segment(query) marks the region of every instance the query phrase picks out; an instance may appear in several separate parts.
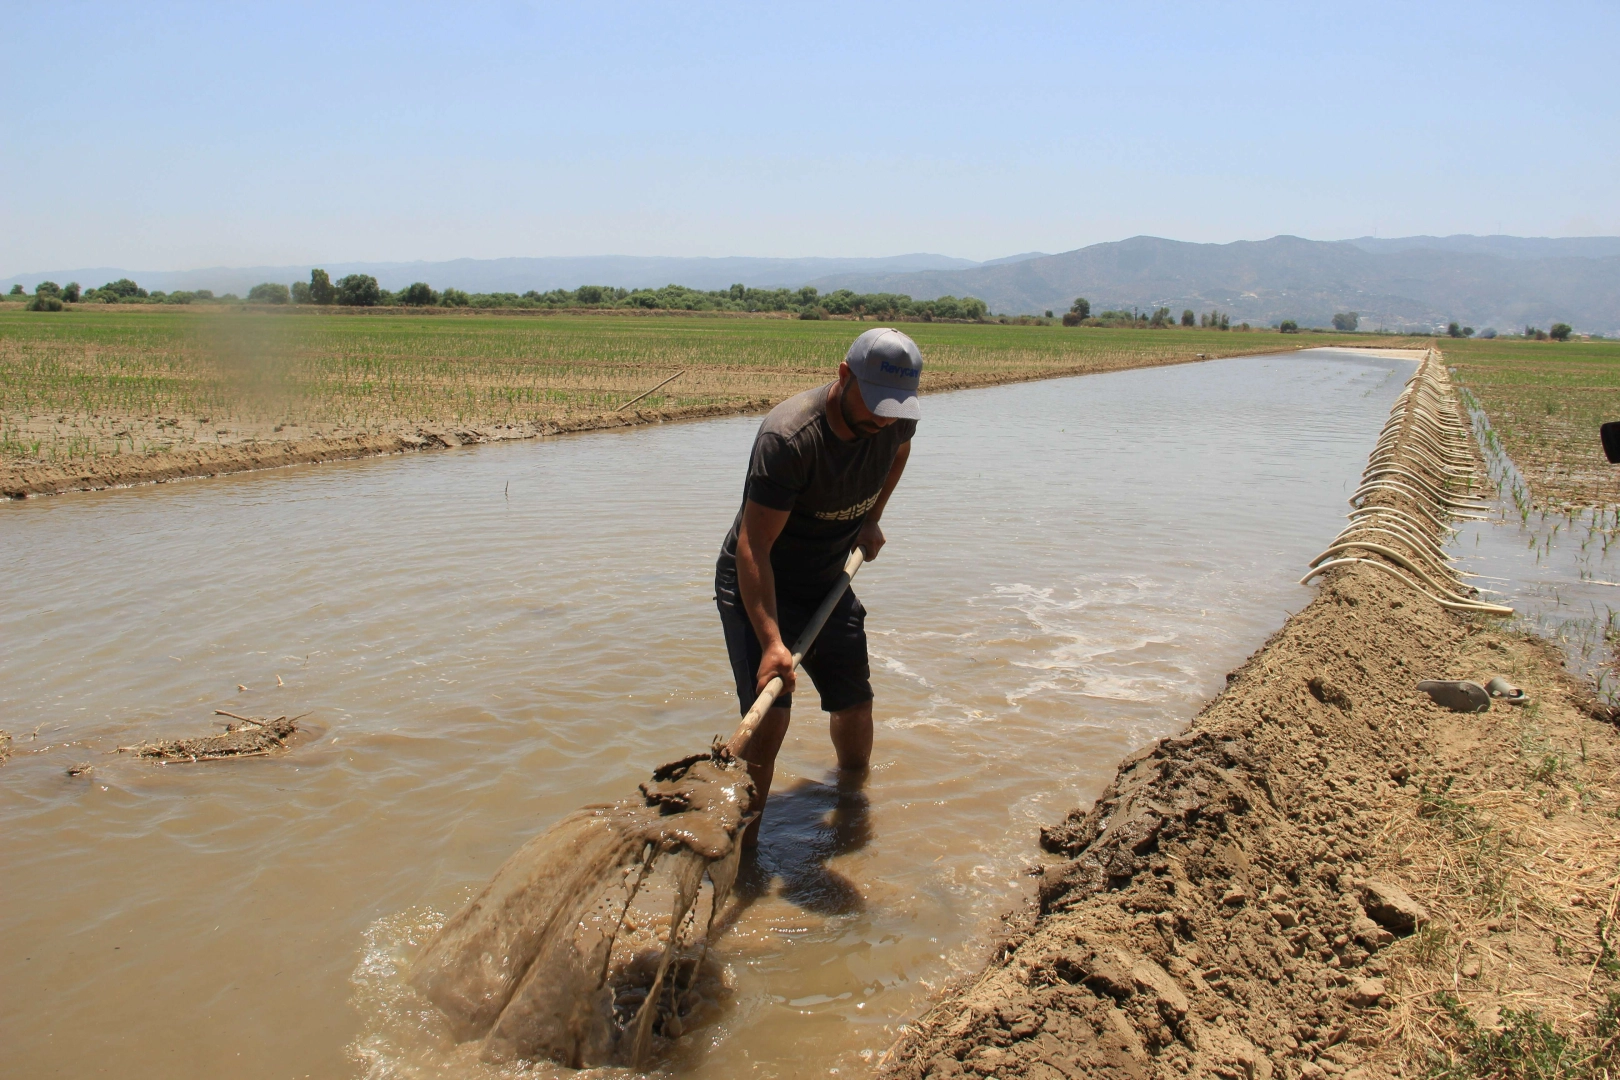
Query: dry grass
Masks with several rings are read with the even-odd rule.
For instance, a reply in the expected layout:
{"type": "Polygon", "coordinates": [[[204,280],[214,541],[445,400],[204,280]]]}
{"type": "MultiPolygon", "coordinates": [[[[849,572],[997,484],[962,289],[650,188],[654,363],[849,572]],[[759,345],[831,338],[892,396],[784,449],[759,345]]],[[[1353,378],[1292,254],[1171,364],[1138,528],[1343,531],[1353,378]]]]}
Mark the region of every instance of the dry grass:
{"type": "MultiPolygon", "coordinates": [[[[1408,1070],[1439,1076],[1608,1077],[1615,1065],[1620,964],[1613,925],[1620,900],[1620,746],[1611,727],[1581,716],[1560,699],[1508,713],[1493,708],[1488,725],[1459,724],[1436,752],[1447,767],[1444,779],[1427,778],[1418,799],[1398,802],[1375,849],[1382,853],[1370,870],[1419,883],[1432,917],[1428,926],[1387,950],[1396,1009],[1369,1037],[1397,1048],[1408,1070]]],[[[1537,680],[1531,664],[1554,664],[1544,647],[1525,642],[1506,669],[1527,684],[1537,680]]],[[[1504,653],[1480,650],[1482,663],[1502,666],[1504,653]]]]}

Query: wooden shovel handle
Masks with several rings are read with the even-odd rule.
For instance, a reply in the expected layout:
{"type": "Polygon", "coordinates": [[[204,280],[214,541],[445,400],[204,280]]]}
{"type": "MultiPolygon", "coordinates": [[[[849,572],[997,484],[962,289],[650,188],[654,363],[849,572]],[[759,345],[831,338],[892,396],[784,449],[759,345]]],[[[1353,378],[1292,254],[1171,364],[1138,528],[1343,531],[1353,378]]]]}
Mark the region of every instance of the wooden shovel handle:
{"type": "MultiPolygon", "coordinates": [[[[850,554],[839,577],[817,609],[794,645],[792,663],[796,669],[815,641],[831,612],[841,598],[864,561],[864,553],[858,545],[850,554]]],[[[775,676],[767,683],[737,727],[727,745],[733,756],[745,761],[748,747],[763,718],[782,691],[784,683],[780,676],[775,676]]]]}

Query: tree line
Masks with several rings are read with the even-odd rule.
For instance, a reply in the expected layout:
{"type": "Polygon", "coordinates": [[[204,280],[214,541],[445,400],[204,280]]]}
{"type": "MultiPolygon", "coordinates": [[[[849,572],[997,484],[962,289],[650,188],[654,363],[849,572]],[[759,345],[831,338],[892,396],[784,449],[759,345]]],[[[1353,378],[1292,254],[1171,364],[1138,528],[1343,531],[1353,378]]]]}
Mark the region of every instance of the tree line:
{"type": "MultiPolygon", "coordinates": [[[[164,303],[187,304],[195,302],[234,301],[241,299],[233,294],[217,297],[209,290],[163,292],[146,290],[130,279],[122,278],[90,290],[83,290],[78,282],[69,282],[64,286],[48,280],[39,283],[27,305],[29,310],[59,311],[66,303],[164,303]]],[[[8,295],[14,299],[29,296],[21,284],[13,285],[8,295]]]]}
{"type": "MultiPolygon", "coordinates": [[[[327,270],[316,268],[307,282],[257,284],[249,290],[245,301],[258,304],[363,307],[387,306],[498,309],[635,309],[704,312],[789,313],[804,319],[823,319],[838,316],[864,316],[916,321],[983,321],[989,314],[988,304],[978,298],[945,296],[927,301],[896,293],[857,293],[846,288],[822,294],[816,287],[764,289],[735,284],[724,290],[701,290],[673,284],[658,288],[629,289],[595,285],[545,291],[474,293],[451,287],[438,289],[419,281],[393,292],[381,287],[373,275],[351,274],[333,281],[327,270]]],[[[209,290],[150,292],[126,278],[83,293],[76,282],[65,287],[42,281],[30,308],[60,311],[61,304],[78,302],[183,304],[214,301],[240,301],[234,293],[217,297],[209,290]]],[[[21,284],[10,290],[13,296],[27,296],[21,284]]]]}
{"type": "Polygon", "coordinates": [[[921,320],[980,321],[988,315],[988,306],[978,298],[945,296],[932,300],[918,300],[903,294],[880,293],[862,294],[845,289],[823,294],[815,287],[764,289],[735,284],[724,290],[701,290],[674,284],[658,288],[629,289],[597,285],[545,291],[473,293],[454,288],[436,289],[426,282],[416,282],[394,292],[382,288],[372,275],[352,274],[333,282],[324,270],[314,269],[309,282],[298,282],[289,287],[267,282],[249,291],[249,301],[274,304],[472,308],[563,309],[634,309],[700,312],[794,313],[804,320],[855,315],[921,320]]]}
{"type": "MultiPolygon", "coordinates": [[[[1234,327],[1229,314],[1215,309],[1201,314],[1185,308],[1177,319],[1169,306],[1159,306],[1151,311],[1140,309],[1107,309],[1094,313],[1088,298],[1080,297],[1073,302],[1069,311],[1062,316],[1062,324],[1069,327],[1090,326],[1119,328],[1161,329],[1179,326],[1189,328],[1195,327],[1225,331],[1235,330],[1250,331],[1250,323],[1243,322],[1234,327]]],[[[1047,311],[1047,317],[1051,317],[1053,312],[1047,311]]]]}
{"type": "MultiPolygon", "coordinates": [[[[844,289],[822,294],[815,287],[762,289],[735,284],[728,289],[706,291],[673,284],[656,289],[585,285],[573,290],[473,293],[454,288],[436,289],[420,281],[393,292],[382,288],[372,275],[350,274],[333,282],[325,269],[313,269],[309,280],[286,285],[264,281],[248,290],[246,302],[273,305],[443,307],[447,308],[590,309],[632,308],[693,312],[790,313],[804,319],[857,316],[909,321],[985,321],[989,316],[987,303],[971,296],[918,300],[904,294],[884,293],[863,294],[844,289]]],[[[211,290],[148,291],[129,278],[123,278],[86,291],[77,283],[40,282],[31,297],[20,283],[11,287],[10,298],[28,298],[28,310],[60,311],[65,304],[86,302],[183,304],[242,301],[232,292],[217,297],[211,290]]],[[[1173,327],[1250,331],[1250,323],[1232,324],[1230,315],[1215,309],[1202,313],[1185,308],[1176,319],[1167,305],[1152,309],[1108,309],[1093,313],[1089,300],[1080,296],[1062,316],[1062,325],[1154,329],[1173,327]]],[[[1559,321],[1546,330],[1526,325],[1524,339],[1567,341],[1574,334],[1571,325],[1559,321]]],[[[1361,316],[1351,311],[1332,315],[1334,331],[1356,332],[1361,316]]],[[[1473,337],[1476,329],[1452,321],[1445,331],[1452,338],[1473,337]]],[[[1285,318],[1276,328],[1283,333],[1299,333],[1298,321],[1285,318]]],[[[1496,330],[1486,329],[1479,336],[1496,338],[1496,330]]]]}

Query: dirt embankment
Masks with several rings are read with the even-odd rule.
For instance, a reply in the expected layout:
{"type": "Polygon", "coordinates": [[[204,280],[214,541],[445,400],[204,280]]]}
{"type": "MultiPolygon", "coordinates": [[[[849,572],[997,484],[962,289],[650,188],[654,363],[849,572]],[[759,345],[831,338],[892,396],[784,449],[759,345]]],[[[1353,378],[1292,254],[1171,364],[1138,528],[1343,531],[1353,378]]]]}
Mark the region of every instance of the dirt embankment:
{"type": "Polygon", "coordinates": [[[351,459],[483,443],[517,440],[589,430],[601,430],[659,422],[738,414],[764,409],[771,403],[763,400],[731,404],[657,410],[631,410],[572,417],[550,423],[477,426],[414,427],[397,432],[282,439],[252,438],[221,444],[199,444],[149,456],[122,455],[76,460],[66,464],[12,463],[0,464],[0,496],[12,498],[90,490],[351,459]]]}
{"type": "Polygon", "coordinates": [[[1613,713],[1570,679],[1548,644],[1502,629],[1500,609],[1473,595],[1440,546],[1446,514],[1470,512],[1474,460],[1440,357],[1430,354],[1396,405],[1353,501],[1352,522],[1314,564],[1328,575],[1322,592],[1243,666],[1185,732],[1130,756],[1096,804],[1043,831],[1041,845],[1059,859],[1044,868],[1035,907],[1010,918],[1010,935],[977,981],[957,988],[908,1031],[887,1056],[887,1072],[907,1079],[1221,1076],[1227,1080],[1338,1076],[1611,1076],[1620,1064],[1620,963],[1611,929],[1620,900],[1620,744],[1613,713]],[[1489,702],[1485,712],[1449,712],[1416,688],[1423,679],[1487,681],[1500,675],[1527,692],[1527,700],[1489,702]]]}
{"type": "Polygon", "coordinates": [[[1445,611],[1389,578],[1354,566],[1345,570],[1241,668],[1186,733],[1131,756],[1096,805],[1043,832],[1043,846],[1065,858],[1046,867],[1035,908],[1010,919],[1010,935],[977,981],[957,989],[910,1029],[891,1053],[887,1071],[907,1078],[1246,1077],[1411,1076],[1455,1067],[1455,1075],[1486,1075],[1493,1056],[1556,1052],[1567,1065],[1608,1062],[1615,1033],[1616,960],[1609,928],[1620,889],[1620,740],[1545,644],[1445,611]],[[1534,704],[1471,714],[1449,713],[1412,688],[1423,677],[1484,679],[1500,674],[1526,689],[1534,704]]]}

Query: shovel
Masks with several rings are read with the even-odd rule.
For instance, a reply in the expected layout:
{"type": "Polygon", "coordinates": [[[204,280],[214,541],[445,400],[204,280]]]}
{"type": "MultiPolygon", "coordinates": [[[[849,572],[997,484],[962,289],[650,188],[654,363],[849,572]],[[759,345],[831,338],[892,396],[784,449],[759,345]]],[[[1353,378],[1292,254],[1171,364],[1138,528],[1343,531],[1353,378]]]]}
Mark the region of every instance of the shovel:
{"type": "MultiPolygon", "coordinates": [[[[831,612],[849,586],[865,559],[863,550],[857,546],[850,554],[840,575],[803,630],[794,646],[792,657],[793,667],[797,668],[815,641],[831,612]]],[[[751,763],[747,755],[748,747],[765,715],[782,692],[784,681],[779,675],[771,679],[761,691],[726,745],[731,755],[741,761],[751,763]]]]}

